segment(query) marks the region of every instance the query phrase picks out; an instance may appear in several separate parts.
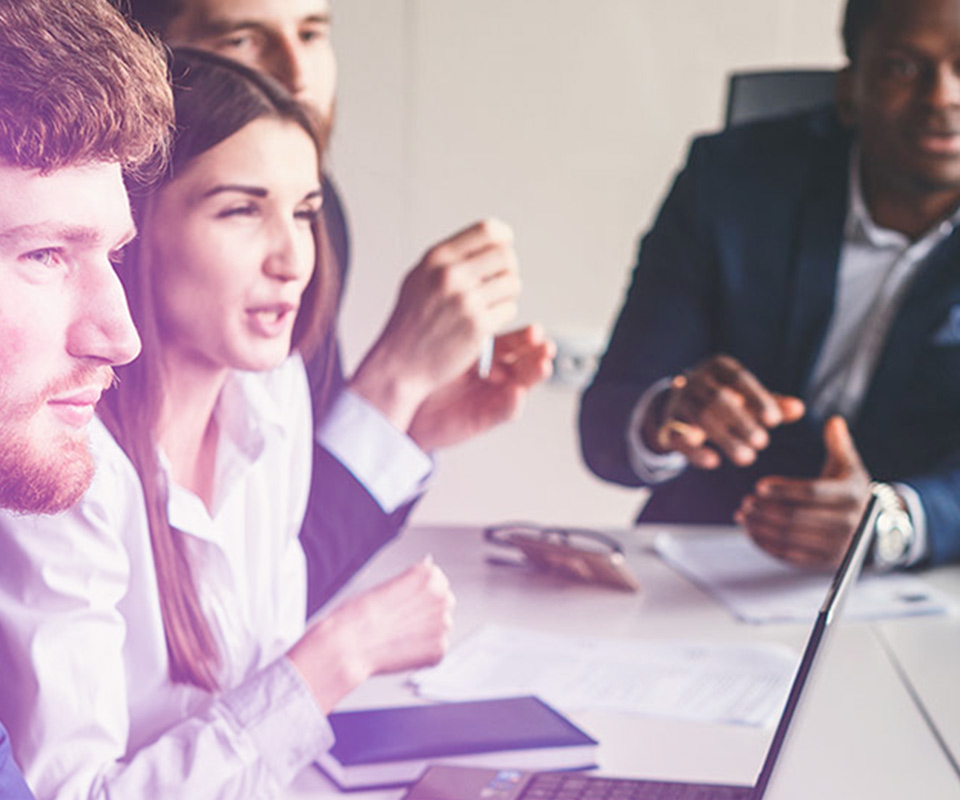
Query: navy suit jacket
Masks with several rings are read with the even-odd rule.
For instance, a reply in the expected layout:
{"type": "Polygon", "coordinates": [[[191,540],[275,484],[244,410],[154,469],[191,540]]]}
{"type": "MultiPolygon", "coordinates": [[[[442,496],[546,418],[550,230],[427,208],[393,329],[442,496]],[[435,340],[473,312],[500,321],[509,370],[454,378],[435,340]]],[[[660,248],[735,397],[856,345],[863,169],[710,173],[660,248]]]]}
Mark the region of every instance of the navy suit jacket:
{"type": "MultiPolygon", "coordinates": [[[[828,108],[813,113],[740,127],[697,139],[654,224],[642,242],[631,285],[595,379],[581,399],[580,430],[584,460],[598,476],[625,485],[643,485],[628,461],[626,432],[630,415],[642,393],[661,377],[674,375],[719,352],[735,356],[771,390],[804,398],[832,313],[846,215],[851,138],[828,108]]],[[[956,230],[926,261],[897,314],[861,409],[850,427],[857,447],[874,480],[902,481],[919,491],[927,517],[932,561],[960,558],[960,235],[956,230]]],[[[816,476],[823,465],[822,421],[809,414],[801,422],[774,430],[770,446],[750,469],[725,464],[714,473],[690,468],[673,481],[656,486],[640,520],[728,524],[741,499],[762,475],[816,476]]]]}
{"type": "MultiPolygon", "coordinates": [[[[404,523],[413,505],[409,504],[390,514],[385,513],[370,494],[348,469],[323,447],[315,444],[314,449],[310,497],[300,537],[306,556],[308,576],[308,616],[318,610],[381,547],[396,535],[404,523]]],[[[338,343],[334,329],[306,364],[311,386],[314,420],[322,419],[330,403],[346,385],[338,343]]],[[[323,220],[332,255],[335,259],[340,279],[339,307],[349,266],[349,237],[344,210],[335,187],[328,177],[323,178],[323,220]]]]}

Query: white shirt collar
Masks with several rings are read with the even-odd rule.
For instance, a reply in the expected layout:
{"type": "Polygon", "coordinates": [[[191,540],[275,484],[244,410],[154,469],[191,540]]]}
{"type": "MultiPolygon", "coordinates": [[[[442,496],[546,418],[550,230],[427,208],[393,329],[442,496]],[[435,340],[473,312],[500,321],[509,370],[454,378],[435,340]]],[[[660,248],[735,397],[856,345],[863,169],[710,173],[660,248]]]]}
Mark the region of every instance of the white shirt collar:
{"type": "Polygon", "coordinates": [[[171,481],[169,462],[161,452],[160,459],[168,489],[168,515],[172,526],[202,538],[217,540],[216,527],[212,520],[245,472],[262,456],[268,439],[272,437],[286,439],[292,434],[279,406],[268,390],[263,373],[232,371],[223,386],[214,411],[219,427],[219,439],[217,447],[213,493],[212,515],[197,495],[171,481]]]}
{"type": "MultiPolygon", "coordinates": [[[[878,225],[873,218],[866,204],[863,192],[861,169],[861,151],[855,143],[851,150],[848,174],[848,208],[845,229],[845,236],[848,241],[857,241],[881,248],[894,248],[904,251],[911,246],[910,239],[903,233],[878,225]]],[[[951,216],[936,224],[912,245],[918,244],[934,236],[939,241],[949,235],[960,222],[960,206],[951,216]]]]}
{"type": "Polygon", "coordinates": [[[269,392],[264,382],[256,377],[258,373],[234,371],[230,373],[221,392],[214,412],[222,435],[228,437],[249,461],[255,461],[261,454],[264,446],[265,428],[272,428],[276,433],[285,437],[289,434],[288,426],[276,402],[269,392]]]}

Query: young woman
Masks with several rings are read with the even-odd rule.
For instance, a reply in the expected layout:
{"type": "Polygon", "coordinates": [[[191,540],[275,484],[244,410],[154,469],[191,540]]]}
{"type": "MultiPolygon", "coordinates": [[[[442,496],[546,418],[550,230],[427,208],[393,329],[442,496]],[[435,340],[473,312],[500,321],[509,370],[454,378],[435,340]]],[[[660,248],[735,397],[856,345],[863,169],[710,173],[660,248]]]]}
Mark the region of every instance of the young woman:
{"type": "MultiPolygon", "coordinates": [[[[256,798],[273,796],[333,741],[325,716],[340,698],[372,674],[437,662],[445,647],[451,601],[446,579],[429,561],[346,603],[304,631],[306,576],[298,535],[309,488],[312,430],[306,378],[299,353],[322,340],[335,287],[323,268],[318,136],[307,114],[273,82],[211,55],[184,51],[173,62],[178,131],[169,167],[158,187],[134,187],[132,195],[140,236],[118,265],[143,342],[142,358],[121,372],[89,436],[98,472],[80,505],[59,516],[0,518],[0,715],[10,727],[17,758],[39,798],[256,798]]],[[[70,269],[55,249],[46,255],[54,268],[70,269]]]]}

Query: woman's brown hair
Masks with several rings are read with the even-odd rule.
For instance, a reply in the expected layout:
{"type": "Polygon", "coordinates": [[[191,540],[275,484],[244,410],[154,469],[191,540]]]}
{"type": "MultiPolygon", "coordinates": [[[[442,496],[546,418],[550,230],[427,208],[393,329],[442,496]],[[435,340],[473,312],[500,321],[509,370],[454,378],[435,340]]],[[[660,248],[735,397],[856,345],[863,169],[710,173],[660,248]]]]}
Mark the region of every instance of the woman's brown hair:
{"type": "MultiPolygon", "coordinates": [[[[157,446],[157,428],[162,407],[165,377],[160,362],[161,329],[154,304],[156,282],[164,280],[161,272],[149,264],[136,240],[126,253],[120,271],[130,308],[143,342],[142,355],[131,364],[117,369],[119,383],[101,402],[101,416],[138,471],[144,494],[170,664],[170,679],[215,691],[221,658],[213,631],[203,612],[185,535],[171,526],[167,514],[168,489],[160,465],[157,446]]],[[[130,186],[134,216],[139,225],[149,224],[149,211],[157,191],[180,174],[192,160],[259,118],[273,118],[296,123],[310,136],[321,159],[321,137],[309,111],[270,78],[216,55],[190,49],[174,50],[171,62],[177,128],[166,172],[158,184],[130,186]]],[[[321,221],[315,226],[316,263],[313,275],[304,291],[293,332],[292,347],[308,356],[319,346],[330,343],[329,330],[337,295],[336,277],[321,221]]]]}

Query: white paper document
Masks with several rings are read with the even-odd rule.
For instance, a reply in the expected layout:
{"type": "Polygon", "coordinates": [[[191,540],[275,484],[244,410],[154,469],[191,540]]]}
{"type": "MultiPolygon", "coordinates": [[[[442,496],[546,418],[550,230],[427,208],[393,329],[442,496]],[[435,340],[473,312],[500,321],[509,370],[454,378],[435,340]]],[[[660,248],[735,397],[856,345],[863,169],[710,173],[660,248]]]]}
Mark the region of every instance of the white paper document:
{"type": "Polygon", "coordinates": [[[562,711],[595,709],[687,720],[758,726],[772,724],[779,715],[799,656],[786,647],[777,645],[697,644],[571,637],[500,626],[487,626],[452,650],[439,666],[417,672],[412,679],[422,696],[440,700],[466,700],[534,694],[562,711]]]}
{"type": "MultiPolygon", "coordinates": [[[[654,548],[665,561],[728,607],[741,620],[755,623],[801,621],[812,621],[821,605],[832,575],[799,569],[776,559],[760,549],[743,532],[719,531],[703,535],[678,535],[668,532],[659,532],[654,541],[654,548]]],[[[869,620],[914,615],[943,613],[950,608],[949,601],[918,577],[906,573],[876,574],[864,573],[848,599],[844,614],[846,618],[869,620]]]]}

